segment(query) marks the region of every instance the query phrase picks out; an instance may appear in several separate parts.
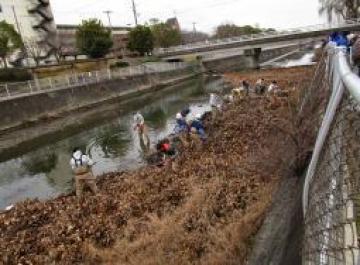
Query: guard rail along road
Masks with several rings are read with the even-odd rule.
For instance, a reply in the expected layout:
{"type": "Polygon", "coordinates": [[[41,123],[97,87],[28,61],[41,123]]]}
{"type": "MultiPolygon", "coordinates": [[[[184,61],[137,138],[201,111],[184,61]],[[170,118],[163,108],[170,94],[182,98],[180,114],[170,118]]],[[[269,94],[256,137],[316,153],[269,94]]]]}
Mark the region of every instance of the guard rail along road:
{"type": "Polygon", "coordinates": [[[323,120],[319,125],[314,125],[319,127],[318,136],[306,177],[303,195],[303,209],[305,220],[303,244],[303,264],[308,265],[342,264],[351,265],[360,265],[359,254],[360,208],[360,78],[352,72],[346,50],[329,45],[316,71],[312,87],[308,89],[308,94],[302,108],[308,108],[312,101],[321,95],[328,95],[323,98],[328,100],[326,109],[317,115],[323,120]]]}
{"type": "Polygon", "coordinates": [[[164,56],[171,55],[172,53],[192,51],[193,50],[220,46],[228,44],[237,44],[248,43],[249,41],[264,40],[268,40],[279,37],[283,37],[301,35],[305,33],[331,31],[352,30],[360,26],[360,19],[352,19],[348,20],[323,24],[312,25],[308,26],[289,29],[278,31],[267,31],[256,34],[245,35],[226,38],[220,39],[214,39],[197,42],[184,45],[175,46],[167,48],[160,48],[155,50],[155,54],[160,56],[164,56]]]}
{"type": "Polygon", "coordinates": [[[37,79],[25,82],[7,83],[0,83],[0,100],[4,100],[20,96],[24,96],[30,94],[52,91],[53,90],[71,88],[84,85],[104,82],[108,80],[133,77],[142,75],[165,72],[169,72],[192,67],[192,65],[181,62],[176,62],[172,63],[148,63],[136,66],[132,66],[123,68],[110,69],[101,71],[97,71],[52,77],[50,78],[37,79]]]}

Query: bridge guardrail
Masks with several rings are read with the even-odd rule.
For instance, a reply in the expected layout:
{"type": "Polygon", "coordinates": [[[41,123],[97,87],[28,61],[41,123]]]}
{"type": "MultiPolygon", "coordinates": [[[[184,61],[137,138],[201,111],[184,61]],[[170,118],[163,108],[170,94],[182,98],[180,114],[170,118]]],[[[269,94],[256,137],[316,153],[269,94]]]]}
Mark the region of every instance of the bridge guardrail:
{"type": "Polygon", "coordinates": [[[160,55],[166,55],[171,53],[184,51],[197,49],[201,48],[214,46],[218,46],[231,43],[240,43],[246,41],[270,38],[278,36],[285,36],[289,35],[300,34],[306,32],[326,30],[330,30],[334,28],[338,28],[355,25],[360,25],[360,19],[354,19],[341,22],[326,24],[320,24],[303,27],[286,29],[288,30],[269,32],[265,32],[257,34],[253,34],[242,36],[221,39],[217,39],[209,40],[183,45],[176,46],[167,48],[160,48],[155,50],[155,54],[160,55]]]}
{"type": "Polygon", "coordinates": [[[189,64],[181,62],[175,62],[173,63],[148,63],[140,65],[110,70],[97,71],[74,74],[61,76],[57,76],[49,78],[45,78],[22,82],[8,83],[0,83],[0,99],[8,99],[16,96],[37,93],[44,91],[50,91],[58,89],[74,87],[87,84],[99,83],[108,80],[120,78],[125,78],[148,74],[167,72],[193,67],[189,64]]]}
{"type": "Polygon", "coordinates": [[[346,50],[330,46],[323,61],[319,64],[313,87],[310,88],[301,109],[305,110],[314,99],[329,92],[328,104],[325,113],[318,115],[323,117],[311,161],[307,173],[304,187],[303,200],[303,209],[305,221],[305,229],[303,247],[303,264],[308,265],[342,264],[351,265],[360,264],[359,245],[360,219],[360,78],[353,73],[349,65],[346,50]]]}

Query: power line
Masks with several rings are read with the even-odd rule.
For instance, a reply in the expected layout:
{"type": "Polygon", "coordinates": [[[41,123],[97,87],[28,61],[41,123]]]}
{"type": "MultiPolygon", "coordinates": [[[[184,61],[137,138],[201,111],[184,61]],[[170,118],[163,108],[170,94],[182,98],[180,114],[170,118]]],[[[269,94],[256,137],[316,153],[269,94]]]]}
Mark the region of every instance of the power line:
{"type": "Polygon", "coordinates": [[[86,4],[87,5],[82,5],[72,8],[70,9],[72,10],[62,11],[57,11],[57,13],[62,14],[75,13],[79,13],[77,12],[86,10],[95,5],[99,3],[98,2],[97,0],[91,0],[91,2],[86,4]]]}
{"type": "MultiPolygon", "coordinates": [[[[176,15],[190,13],[195,11],[207,9],[223,5],[226,5],[231,3],[238,2],[238,0],[226,0],[228,1],[215,2],[205,5],[194,6],[194,7],[177,10],[173,10],[176,12],[176,15]]],[[[155,11],[157,12],[152,12],[151,15],[153,17],[158,15],[162,15],[165,13],[163,12],[155,11]]]]}

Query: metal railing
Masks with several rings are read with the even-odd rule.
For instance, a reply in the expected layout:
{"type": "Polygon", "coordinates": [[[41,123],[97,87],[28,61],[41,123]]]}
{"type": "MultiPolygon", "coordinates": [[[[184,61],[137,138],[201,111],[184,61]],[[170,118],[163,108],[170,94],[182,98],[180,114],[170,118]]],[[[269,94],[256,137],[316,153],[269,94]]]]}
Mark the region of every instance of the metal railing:
{"type": "Polygon", "coordinates": [[[306,96],[301,109],[305,111],[309,104],[320,94],[329,96],[326,109],[320,116],[322,120],[310,165],[307,172],[304,188],[303,199],[303,208],[305,220],[305,228],[303,250],[303,264],[310,265],[340,264],[353,265],[359,263],[360,201],[360,78],[353,73],[349,65],[346,50],[330,46],[318,67],[313,84],[306,96]]]}
{"type": "Polygon", "coordinates": [[[155,54],[160,55],[165,55],[177,52],[183,52],[190,51],[202,48],[213,47],[219,46],[227,44],[236,43],[241,44],[242,42],[246,42],[256,40],[278,37],[293,36],[299,34],[328,30],[334,30],[343,28],[351,26],[360,26],[360,19],[355,19],[353,20],[348,20],[341,22],[336,22],[325,24],[320,24],[303,27],[295,28],[279,31],[271,31],[248,35],[244,35],[240,36],[221,39],[215,39],[192,43],[184,45],[175,46],[167,48],[160,48],[155,50],[155,54]]]}
{"type": "Polygon", "coordinates": [[[112,69],[82,73],[77,73],[69,75],[57,76],[49,78],[37,79],[25,82],[7,83],[0,83],[0,99],[8,99],[17,96],[22,96],[30,94],[44,92],[59,89],[69,88],[84,85],[98,83],[108,80],[132,77],[149,74],[168,72],[192,67],[191,65],[181,62],[176,62],[172,63],[148,63],[136,66],[112,69]]]}

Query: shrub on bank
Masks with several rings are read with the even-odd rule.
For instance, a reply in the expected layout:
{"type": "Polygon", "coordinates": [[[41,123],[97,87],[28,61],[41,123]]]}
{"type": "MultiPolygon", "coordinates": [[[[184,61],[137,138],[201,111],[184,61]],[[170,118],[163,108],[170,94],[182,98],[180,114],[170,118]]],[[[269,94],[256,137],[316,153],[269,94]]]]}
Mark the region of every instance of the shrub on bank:
{"type": "Polygon", "coordinates": [[[130,64],[127,62],[121,61],[117,61],[119,62],[115,62],[115,63],[110,65],[110,68],[124,68],[129,66],[130,64]]]}

